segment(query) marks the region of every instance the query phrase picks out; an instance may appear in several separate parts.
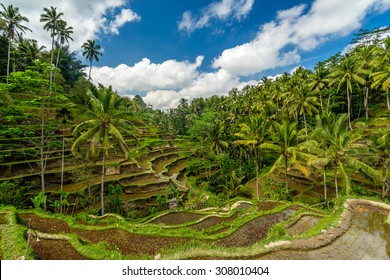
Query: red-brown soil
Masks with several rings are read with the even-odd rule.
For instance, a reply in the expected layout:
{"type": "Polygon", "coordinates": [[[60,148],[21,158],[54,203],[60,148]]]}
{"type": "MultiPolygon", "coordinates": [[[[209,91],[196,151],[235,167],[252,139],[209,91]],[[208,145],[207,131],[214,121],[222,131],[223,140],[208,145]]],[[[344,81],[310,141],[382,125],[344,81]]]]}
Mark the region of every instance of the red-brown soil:
{"type": "MultiPolygon", "coordinates": [[[[135,234],[119,229],[97,230],[80,230],[70,228],[66,222],[51,218],[46,218],[40,217],[34,214],[21,214],[20,216],[27,221],[29,221],[31,229],[42,233],[53,234],[67,234],[74,233],[81,238],[92,243],[97,243],[101,241],[105,242],[111,249],[117,248],[123,255],[128,255],[134,257],[148,255],[153,256],[159,253],[164,249],[170,248],[189,241],[187,239],[181,238],[159,237],[155,236],[135,234]]],[[[52,259],[70,259],[78,253],[75,249],[71,250],[71,246],[68,242],[61,240],[46,240],[41,237],[40,247],[34,242],[30,243],[34,252],[39,258],[52,259]],[[54,248],[57,252],[48,252],[54,248]]]]}
{"type": "Polygon", "coordinates": [[[216,242],[216,244],[225,247],[244,247],[252,245],[260,241],[266,237],[270,228],[274,225],[280,222],[288,219],[296,212],[298,208],[294,206],[292,206],[277,213],[263,216],[261,216],[247,223],[241,227],[231,235],[216,242]]]}
{"type": "Polygon", "coordinates": [[[235,220],[239,216],[239,212],[235,212],[231,217],[222,217],[212,216],[208,217],[202,221],[194,225],[190,226],[190,228],[197,230],[201,230],[213,227],[214,226],[218,225],[224,222],[229,222],[235,220]]]}
{"type": "Polygon", "coordinates": [[[31,238],[30,245],[37,259],[48,260],[88,260],[83,256],[77,252],[69,242],[64,240],[57,240],[41,239],[37,243],[35,238],[31,238]]]}
{"type": "Polygon", "coordinates": [[[188,242],[188,239],[181,238],[159,237],[147,235],[134,234],[123,230],[113,229],[108,230],[93,230],[95,231],[87,230],[80,230],[76,232],[78,236],[91,242],[92,243],[96,243],[103,241],[117,249],[124,255],[137,256],[141,256],[145,255],[154,256],[161,252],[164,249],[173,248],[174,246],[188,242]]]}

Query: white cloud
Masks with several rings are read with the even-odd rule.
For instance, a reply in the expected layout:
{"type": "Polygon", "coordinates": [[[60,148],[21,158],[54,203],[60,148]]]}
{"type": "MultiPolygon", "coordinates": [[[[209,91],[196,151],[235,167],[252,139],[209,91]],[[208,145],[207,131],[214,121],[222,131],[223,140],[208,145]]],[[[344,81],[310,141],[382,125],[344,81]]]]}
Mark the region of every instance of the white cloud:
{"type": "Polygon", "coordinates": [[[153,106],[153,108],[157,108],[165,111],[166,110],[177,107],[179,103],[179,100],[184,97],[179,92],[172,90],[154,90],[156,91],[151,91],[147,93],[145,97],[143,99],[145,103],[153,106]]]}
{"type": "Polygon", "coordinates": [[[131,21],[137,21],[141,19],[136,13],[129,9],[125,8],[126,0],[96,0],[92,1],[76,0],[38,0],[34,1],[18,0],[2,0],[2,4],[6,6],[11,5],[18,7],[21,14],[29,19],[28,27],[34,32],[30,33],[29,31],[26,37],[38,40],[39,44],[47,47],[51,47],[51,39],[49,33],[43,29],[43,23],[40,22],[40,16],[43,12],[43,8],[57,7],[57,12],[61,12],[65,15],[62,18],[67,21],[68,26],[72,26],[74,30],[73,36],[74,42],[69,46],[72,51],[80,49],[81,45],[87,40],[93,38],[97,39],[100,32],[118,35],[120,27],[131,21]]]}
{"type": "Polygon", "coordinates": [[[180,90],[156,90],[148,92],[144,98],[143,98],[146,103],[151,105],[155,108],[158,108],[164,110],[175,107],[179,104],[179,99],[184,98],[190,100],[200,97],[206,98],[215,95],[226,95],[231,89],[241,84],[238,78],[233,76],[229,73],[221,69],[216,72],[208,73],[203,73],[196,78],[192,83],[180,90]]]}
{"type": "MultiPolygon", "coordinates": [[[[146,58],[131,66],[123,64],[114,67],[93,67],[92,72],[93,82],[110,85],[121,94],[131,97],[135,94],[146,94],[144,101],[156,108],[165,109],[176,107],[181,98],[192,100],[193,98],[227,94],[233,88],[241,89],[246,85],[253,85],[259,82],[255,80],[243,82],[240,77],[257,74],[269,69],[300,63],[302,52],[313,50],[328,40],[348,34],[361,27],[363,21],[369,13],[380,13],[390,9],[390,0],[356,0],[352,1],[328,0],[314,0],[311,5],[297,5],[289,9],[278,11],[274,20],[262,25],[257,34],[251,41],[225,50],[213,60],[214,72],[200,72],[204,57],[199,55],[194,62],[171,60],[155,63],[146,58]]],[[[20,9],[21,14],[30,18],[29,26],[34,32],[25,36],[36,39],[42,44],[50,47],[50,36],[39,20],[44,7],[58,7],[58,12],[64,12],[64,18],[74,29],[74,41],[71,45],[71,50],[77,50],[87,39],[96,38],[101,32],[117,35],[123,25],[129,22],[140,21],[140,16],[126,6],[127,0],[96,0],[92,1],[62,0],[2,0],[3,5],[12,4],[20,9]]],[[[243,20],[253,9],[254,0],[216,0],[199,12],[184,11],[178,28],[189,33],[208,26],[217,21],[231,22],[243,20]]]]}
{"type": "Polygon", "coordinates": [[[116,89],[123,92],[128,90],[139,91],[149,91],[159,89],[180,89],[189,85],[199,75],[197,68],[202,65],[203,56],[198,56],[195,62],[191,63],[187,61],[180,62],[175,60],[167,60],[160,64],[153,63],[147,58],[142,59],[141,61],[132,66],[122,64],[114,68],[105,66],[103,67],[93,67],[92,72],[93,81],[107,85],[112,85],[116,89]]]}
{"type": "Polygon", "coordinates": [[[349,1],[329,0],[315,0],[310,9],[305,13],[307,5],[298,5],[290,9],[277,12],[276,19],[263,25],[255,38],[250,42],[228,49],[224,50],[220,56],[214,60],[213,67],[225,69],[234,75],[246,76],[262,72],[262,71],[282,66],[290,65],[300,61],[300,52],[313,50],[326,41],[336,37],[344,36],[361,27],[362,20],[372,11],[378,12],[382,12],[390,8],[390,0],[355,0],[352,5],[349,1]]]}
{"type": "Polygon", "coordinates": [[[191,33],[197,29],[200,29],[208,26],[211,20],[216,19],[222,20],[235,19],[239,21],[246,17],[252,9],[255,0],[222,0],[219,2],[214,2],[209,5],[201,11],[201,15],[198,17],[193,15],[191,11],[185,11],[182,16],[182,19],[178,25],[178,29],[186,31],[187,33],[191,33]]]}
{"type": "Polygon", "coordinates": [[[120,14],[119,14],[115,16],[115,20],[111,22],[109,27],[109,31],[114,34],[119,35],[119,28],[120,28],[125,24],[129,22],[136,21],[140,21],[141,19],[141,17],[131,10],[129,9],[122,9],[120,14]]]}

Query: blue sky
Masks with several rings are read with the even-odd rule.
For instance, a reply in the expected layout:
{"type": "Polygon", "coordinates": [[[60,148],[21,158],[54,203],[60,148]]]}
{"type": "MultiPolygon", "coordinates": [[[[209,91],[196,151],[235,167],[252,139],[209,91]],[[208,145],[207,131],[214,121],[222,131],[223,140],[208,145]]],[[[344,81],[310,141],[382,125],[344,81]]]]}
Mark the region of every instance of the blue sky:
{"type": "Polygon", "coordinates": [[[137,94],[141,95],[147,103],[157,108],[166,109],[176,106],[181,98],[208,97],[215,94],[226,94],[234,87],[241,88],[247,84],[256,84],[263,77],[288,72],[300,65],[310,69],[319,61],[323,60],[341,51],[348,45],[356,31],[361,28],[368,29],[389,25],[390,7],[390,0],[280,0],[276,1],[256,0],[108,0],[93,0],[89,1],[71,0],[38,0],[34,1],[16,0],[2,0],[4,5],[12,4],[20,9],[21,13],[30,19],[30,27],[34,31],[25,36],[35,38],[43,45],[50,46],[50,37],[42,28],[39,17],[44,7],[54,6],[64,13],[64,18],[74,29],[74,41],[70,46],[72,50],[79,52],[81,44],[92,37],[104,48],[104,54],[98,63],[93,63],[92,76],[94,82],[112,86],[122,95],[133,96],[137,94]]]}

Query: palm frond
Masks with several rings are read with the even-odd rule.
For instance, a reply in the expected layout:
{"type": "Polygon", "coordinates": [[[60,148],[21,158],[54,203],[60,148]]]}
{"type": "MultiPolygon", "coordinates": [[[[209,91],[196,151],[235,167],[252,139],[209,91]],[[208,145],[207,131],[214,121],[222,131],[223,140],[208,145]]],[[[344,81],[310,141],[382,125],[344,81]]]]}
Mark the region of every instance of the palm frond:
{"type": "Polygon", "coordinates": [[[357,159],[353,158],[349,157],[351,158],[348,158],[348,164],[353,167],[362,171],[364,174],[377,182],[382,182],[382,173],[378,170],[375,169],[368,165],[357,159]]]}
{"type": "Polygon", "coordinates": [[[279,146],[275,144],[271,143],[263,143],[259,145],[259,148],[265,150],[274,151],[278,153],[281,153],[282,151],[282,147],[279,146]]]}
{"type": "Polygon", "coordinates": [[[71,152],[74,154],[78,154],[79,152],[79,148],[85,143],[89,141],[94,142],[90,140],[93,139],[99,133],[100,127],[98,126],[94,126],[87,131],[83,133],[76,139],[71,148],[71,152]]]}

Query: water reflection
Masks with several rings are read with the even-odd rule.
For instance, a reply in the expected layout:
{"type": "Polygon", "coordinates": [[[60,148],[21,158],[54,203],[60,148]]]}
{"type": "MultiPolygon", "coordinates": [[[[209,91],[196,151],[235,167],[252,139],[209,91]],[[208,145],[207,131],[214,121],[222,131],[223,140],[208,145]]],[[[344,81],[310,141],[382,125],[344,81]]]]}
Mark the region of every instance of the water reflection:
{"type": "Polygon", "coordinates": [[[358,206],[353,209],[353,217],[350,226],[346,232],[332,243],[324,247],[318,249],[306,251],[300,250],[282,250],[263,255],[258,258],[263,259],[314,259],[321,260],[325,259],[342,260],[374,259],[378,260],[383,259],[390,259],[390,226],[385,222],[389,213],[390,212],[369,206],[358,206]]]}
{"type": "Polygon", "coordinates": [[[353,220],[351,226],[359,230],[364,231],[370,234],[373,242],[382,242],[386,243],[386,252],[388,257],[390,258],[390,226],[385,222],[387,218],[387,213],[384,211],[375,210],[371,209],[360,209],[363,211],[355,211],[353,220]]]}

